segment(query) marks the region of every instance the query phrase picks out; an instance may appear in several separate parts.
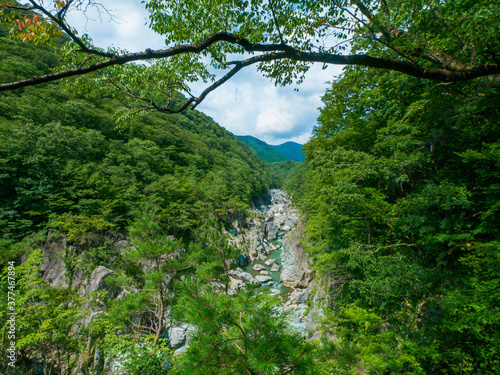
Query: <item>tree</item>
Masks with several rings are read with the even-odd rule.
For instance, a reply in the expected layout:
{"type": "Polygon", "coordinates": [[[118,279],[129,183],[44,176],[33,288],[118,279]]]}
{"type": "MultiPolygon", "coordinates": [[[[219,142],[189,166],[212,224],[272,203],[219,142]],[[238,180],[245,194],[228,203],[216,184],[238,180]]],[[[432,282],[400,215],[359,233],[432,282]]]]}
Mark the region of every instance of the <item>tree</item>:
{"type": "Polygon", "coordinates": [[[0,346],[4,351],[8,348],[7,333],[11,326],[8,319],[13,320],[7,311],[15,311],[15,337],[17,338],[15,346],[19,356],[16,365],[19,371],[11,372],[3,360],[0,366],[1,372],[30,374],[37,373],[60,373],[73,371],[75,367],[74,357],[84,354],[86,331],[82,323],[85,317],[89,315],[97,300],[103,297],[102,293],[97,292],[84,296],[68,289],[52,288],[43,281],[39,268],[43,261],[43,254],[38,250],[33,250],[28,257],[27,261],[15,267],[15,285],[9,282],[7,268],[3,268],[0,283],[3,295],[7,296],[8,290],[15,290],[15,304],[8,304],[12,309],[8,310],[7,299],[1,300],[0,328],[2,339],[0,346]]]}
{"type": "MultiPolygon", "coordinates": [[[[148,50],[131,53],[110,48],[105,51],[94,47],[89,36],[78,37],[76,32],[66,21],[66,15],[74,9],[83,11],[92,6],[104,10],[103,6],[93,0],[52,1],[45,5],[42,1],[29,0],[29,5],[23,6],[7,2],[1,5],[3,19],[11,24],[12,32],[21,39],[37,41],[50,34],[63,33],[72,41],[65,49],[64,67],[57,72],[1,84],[0,92],[76,76],[85,76],[91,79],[91,88],[113,89],[134,100],[144,110],[160,110],[168,112],[179,112],[189,107],[194,108],[212,91],[227,81],[243,68],[256,64],[264,75],[275,80],[277,84],[288,84],[296,80],[300,82],[312,63],[355,65],[397,71],[411,76],[442,81],[464,81],[500,73],[499,57],[500,27],[496,21],[499,4],[490,0],[430,1],[372,0],[365,2],[354,0],[319,1],[209,0],[198,1],[186,0],[174,1],[150,0],[145,3],[150,15],[150,28],[165,37],[168,48],[161,50],[148,50]],[[201,79],[212,83],[198,96],[191,95],[188,84],[201,79]],[[224,75],[217,80],[209,73],[208,68],[224,71],[224,75]],[[150,66],[129,64],[136,61],[153,61],[150,66]],[[178,100],[177,91],[187,94],[188,100],[178,100]]],[[[78,80],[77,85],[84,88],[83,80],[78,80]]]]}
{"type": "Polygon", "coordinates": [[[161,224],[161,216],[157,207],[149,205],[135,213],[135,219],[128,228],[133,247],[124,256],[145,270],[143,274],[134,274],[137,283],[143,283],[144,288],[137,292],[139,299],[141,303],[140,309],[142,313],[141,318],[138,323],[132,324],[133,330],[138,334],[154,335],[153,345],[157,345],[165,327],[165,318],[168,306],[171,301],[171,295],[170,286],[181,268],[177,261],[182,252],[180,243],[174,238],[165,234],[161,224]]]}
{"type": "Polygon", "coordinates": [[[304,339],[289,326],[286,315],[277,306],[280,302],[277,297],[268,295],[264,292],[257,292],[252,286],[235,295],[224,294],[208,285],[203,286],[201,281],[186,279],[179,286],[179,298],[173,313],[180,319],[197,327],[185,354],[175,358],[173,364],[174,374],[306,374],[330,374],[345,359],[340,356],[334,361],[325,360],[336,351],[332,344],[320,345],[304,339]]]}
{"type": "Polygon", "coordinates": [[[309,255],[331,294],[334,308],[327,310],[339,346],[352,351],[366,371],[376,373],[480,373],[497,374],[500,315],[494,305],[500,301],[498,264],[500,254],[498,225],[492,225],[500,220],[499,191],[499,94],[498,78],[481,78],[474,81],[442,85],[390,72],[373,71],[360,67],[349,67],[343,76],[334,82],[323,98],[324,105],[312,138],[305,146],[309,166],[307,191],[303,196],[308,225],[309,255]]]}

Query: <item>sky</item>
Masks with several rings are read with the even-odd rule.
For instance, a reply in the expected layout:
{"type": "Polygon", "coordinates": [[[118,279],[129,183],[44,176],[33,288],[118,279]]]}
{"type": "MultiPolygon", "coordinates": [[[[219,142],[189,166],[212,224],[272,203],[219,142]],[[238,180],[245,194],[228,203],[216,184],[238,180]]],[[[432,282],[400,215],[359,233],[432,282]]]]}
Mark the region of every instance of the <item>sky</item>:
{"type": "MultiPolygon", "coordinates": [[[[321,98],[333,77],[341,74],[342,66],[329,66],[324,71],[319,63],[311,68],[302,84],[283,87],[276,87],[272,81],[264,77],[252,66],[245,68],[223,85],[211,93],[197,108],[229,131],[237,135],[251,135],[273,145],[291,141],[303,144],[308,140],[315,125],[321,105],[321,98]]],[[[133,52],[143,51],[147,48],[156,49],[166,48],[163,38],[148,28],[148,14],[140,0],[103,0],[102,3],[113,16],[113,20],[106,12],[88,12],[86,17],[80,12],[71,13],[68,18],[69,24],[76,28],[80,34],[88,33],[97,46],[105,48],[112,45],[133,52]]],[[[196,96],[207,86],[195,83],[192,94],[196,96]]]]}

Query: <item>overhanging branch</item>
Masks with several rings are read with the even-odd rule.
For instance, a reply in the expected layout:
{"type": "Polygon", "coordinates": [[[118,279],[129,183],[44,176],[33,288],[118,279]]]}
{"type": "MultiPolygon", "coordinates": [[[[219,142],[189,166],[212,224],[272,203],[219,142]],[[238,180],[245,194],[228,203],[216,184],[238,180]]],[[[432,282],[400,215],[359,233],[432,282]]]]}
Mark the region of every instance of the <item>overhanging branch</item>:
{"type": "MultiPolygon", "coordinates": [[[[416,77],[441,81],[462,81],[469,80],[479,77],[500,74],[500,64],[489,64],[461,70],[426,68],[412,62],[380,58],[364,55],[342,55],[300,51],[290,46],[281,44],[256,44],[231,33],[221,32],[210,35],[202,42],[195,44],[185,44],[162,50],[150,50],[113,56],[106,60],[88,66],[30,78],[14,82],[0,84],[0,91],[7,91],[76,76],[81,76],[116,65],[120,65],[135,61],[142,61],[169,58],[177,55],[189,53],[200,53],[216,43],[225,42],[241,46],[248,52],[272,52],[266,56],[265,61],[284,59],[306,62],[315,62],[339,65],[356,65],[398,71],[416,77]]],[[[240,69],[247,66],[242,60],[240,69]]]]}

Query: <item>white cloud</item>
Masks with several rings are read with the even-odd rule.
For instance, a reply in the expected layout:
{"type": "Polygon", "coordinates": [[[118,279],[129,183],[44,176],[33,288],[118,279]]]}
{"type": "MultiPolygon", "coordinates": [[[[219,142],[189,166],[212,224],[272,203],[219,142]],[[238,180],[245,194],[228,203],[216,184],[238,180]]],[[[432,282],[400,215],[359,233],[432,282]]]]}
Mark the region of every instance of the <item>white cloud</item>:
{"type": "MultiPolygon", "coordinates": [[[[311,68],[303,84],[299,86],[277,87],[268,79],[264,78],[254,67],[250,67],[210,94],[198,108],[210,116],[216,121],[230,131],[239,135],[252,135],[271,144],[278,144],[290,140],[300,143],[306,142],[310,135],[319,114],[318,109],[321,105],[321,97],[327,88],[326,81],[332,80],[334,75],[340,73],[341,67],[330,67],[323,71],[319,65],[311,68]],[[298,87],[298,91],[293,90],[298,87]]],[[[197,91],[202,91],[201,86],[197,91]]]]}
{"type": "Polygon", "coordinates": [[[84,33],[88,33],[98,47],[105,48],[112,45],[130,51],[139,51],[149,48],[156,49],[165,47],[164,38],[157,34],[147,27],[148,21],[148,13],[143,4],[138,1],[128,0],[109,0],[103,3],[105,10],[100,7],[90,7],[85,13],[77,11],[72,13],[68,16],[69,23],[78,30],[80,34],[84,33]]]}

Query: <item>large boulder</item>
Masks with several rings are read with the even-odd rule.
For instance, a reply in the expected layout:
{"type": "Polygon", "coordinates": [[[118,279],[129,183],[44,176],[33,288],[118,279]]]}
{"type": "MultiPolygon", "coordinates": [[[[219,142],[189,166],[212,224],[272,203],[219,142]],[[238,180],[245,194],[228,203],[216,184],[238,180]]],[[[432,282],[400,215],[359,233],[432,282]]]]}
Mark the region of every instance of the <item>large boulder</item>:
{"type": "Polygon", "coordinates": [[[192,325],[185,323],[180,326],[172,327],[168,330],[168,334],[169,344],[172,349],[176,349],[184,345],[186,346],[189,344],[189,340],[196,328],[192,325]]]}
{"type": "Polygon", "coordinates": [[[269,259],[265,261],[265,264],[270,267],[271,266],[275,264],[278,264],[278,260],[276,259],[269,259]]]}
{"type": "Polygon", "coordinates": [[[275,240],[278,238],[279,230],[279,224],[273,221],[267,223],[266,231],[268,240],[275,240]]]}
{"type": "Polygon", "coordinates": [[[237,268],[229,271],[228,274],[233,278],[241,281],[247,284],[256,285],[260,283],[249,273],[244,271],[240,268],[239,267],[237,268]]]}
{"type": "Polygon", "coordinates": [[[262,275],[258,275],[254,278],[258,281],[264,284],[265,283],[272,282],[273,280],[271,276],[262,275]]]}
{"type": "Polygon", "coordinates": [[[104,266],[98,266],[92,273],[85,281],[85,282],[81,289],[85,295],[87,295],[95,291],[104,289],[105,283],[106,278],[111,275],[115,275],[114,271],[109,269],[104,266]]]}
{"type": "Polygon", "coordinates": [[[256,271],[260,271],[265,270],[265,267],[263,265],[259,264],[255,264],[253,267],[254,270],[256,271]]]}
{"type": "Polygon", "coordinates": [[[300,221],[295,231],[288,233],[283,242],[283,250],[281,254],[282,272],[280,276],[280,281],[285,287],[294,288],[306,288],[312,280],[312,271],[310,262],[303,250],[300,240],[303,236],[304,228],[300,221]]]}

